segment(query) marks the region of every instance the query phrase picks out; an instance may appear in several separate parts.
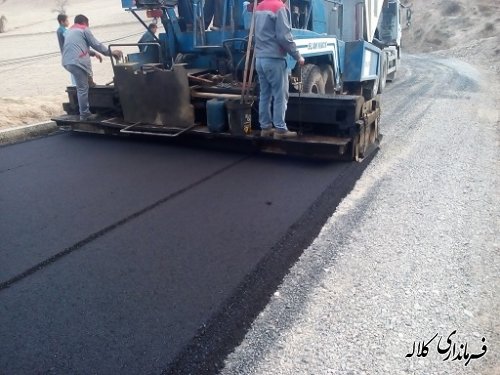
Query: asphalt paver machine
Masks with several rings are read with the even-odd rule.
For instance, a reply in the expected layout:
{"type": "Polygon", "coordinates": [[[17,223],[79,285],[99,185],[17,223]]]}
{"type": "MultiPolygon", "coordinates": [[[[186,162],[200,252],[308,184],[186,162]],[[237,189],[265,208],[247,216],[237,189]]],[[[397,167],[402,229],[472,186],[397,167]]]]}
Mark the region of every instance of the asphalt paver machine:
{"type": "MultiPolygon", "coordinates": [[[[241,149],[247,147],[265,152],[347,160],[360,160],[379,144],[380,98],[384,69],[383,47],[373,41],[383,10],[392,1],[372,0],[290,0],[288,6],[294,40],[306,63],[302,68],[289,55],[286,62],[289,71],[290,95],[286,117],[288,127],[299,133],[295,139],[278,139],[260,136],[258,121],[259,89],[253,61],[252,5],[241,0],[122,0],[122,7],[146,27],[144,13],[160,21],[165,30],[140,52],[129,53],[122,61],[112,61],[114,76],[112,85],[90,87],[89,98],[92,112],[99,115],[89,121],[80,121],[78,114],[78,101],[75,88],[67,87],[69,101],[63,105],[67,114],[54,119],[58,125],[74,131],[109,134],[162,137],[189,143],[241,149]],[[220,27],[211,26],[203,11],[209,1],[218,1],[222,19],[220,27]]],[[[115,43],[110,49],[124,47],[115,43]]]]}

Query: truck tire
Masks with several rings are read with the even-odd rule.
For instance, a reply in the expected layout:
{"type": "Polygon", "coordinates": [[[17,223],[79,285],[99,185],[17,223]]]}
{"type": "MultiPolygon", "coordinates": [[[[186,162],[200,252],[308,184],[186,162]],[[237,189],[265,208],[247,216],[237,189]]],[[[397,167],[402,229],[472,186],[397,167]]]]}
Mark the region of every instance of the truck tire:
{"type": "Polygon", "coordinates": [[[387,59],[384,57],[383,59],[381,72],[380,81],[379,79],[378,93],[381,94],[385,88],[387,79],[387,59]]]}
{"type": "Polygon", "coordinates": [[[325,93],[328,94],[334,94],[335,92],[335,82],[333,69],[330,65],[326,64],[320,65],[320,67],[323,79],[325,83],[325,93]]]}
{"type": "Polygon", "coordinates": [[[326,85],[322,74],[320,69],[317,65],[311,64],[306,64],[302,69],[303,93],[325,94],[325,87],[326,85]]]}

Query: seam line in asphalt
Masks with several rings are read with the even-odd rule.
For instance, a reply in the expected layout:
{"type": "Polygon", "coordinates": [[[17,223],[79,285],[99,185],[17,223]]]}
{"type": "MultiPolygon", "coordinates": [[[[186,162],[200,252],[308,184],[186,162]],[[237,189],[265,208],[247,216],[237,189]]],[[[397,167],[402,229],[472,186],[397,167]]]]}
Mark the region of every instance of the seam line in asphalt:
{"type": "Polygon", "coordinates": [[[144,214],[150,211],[172,199],[194,188],[211,179],[232,168],[238,164],[250,158],[252,155],[248,155],[233,162],[203,178],[190,184],[183,188],[172,193],[167,196],[124,218],[90,235],[84,239],[66,248],[60,252],[29,268],[4,282],[0,282],[0,291],[5,289],[52,264],[75,251],[81,249],[86,245],[103,236],[115,229],[144,214]]]}

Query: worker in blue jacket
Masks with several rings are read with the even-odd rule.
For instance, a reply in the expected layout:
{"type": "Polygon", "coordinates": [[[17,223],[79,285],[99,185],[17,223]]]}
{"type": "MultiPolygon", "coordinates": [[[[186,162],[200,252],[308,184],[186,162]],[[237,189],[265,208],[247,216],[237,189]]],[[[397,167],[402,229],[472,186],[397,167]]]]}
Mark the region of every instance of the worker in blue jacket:
{"type": "Polygon", "coordinates": [[[300,54],[292,37],[288,11],[283,1],[279,0],[263,0],[257,7],[255,11],[255,46],[256,66],[260,87],[259,110],[259,121],[261,129],[261,136],[272,136],[277,139],[297,137],[297,132],[289,131],[285,122],[285,116],[289,94],[288,72],[285,58],[287,54],[291,55],[300,65],[304,65],[304,59],[300,54]],[[271,115],[271,100],[273,105],[273,112],[271,115]]]}
{"type": "MultiPolygon", "coordinates": [[[[59,46],[61,52],[62,54],[65,39],[65,35],[68,29],[69,25],[69,19],[67,15],[65,14],[60,14],[57,16],[57,20],[59,24],[59,26],[56,32],[57,37],[59,46]]],[[[72,74],[70,74],[71,78],[72,85],[76,87],[76,82],[72,74]]]]}
{"type": "Polygon", "coordinates": [[[60,51],[62,52],[64,44],[65,35],[68,29],[69,25],[69,20],[67,15],[65,14],[60,14],[57,16],[57,20],[59,24],[59,26],[56,33],[57,35],[60,51]]]}

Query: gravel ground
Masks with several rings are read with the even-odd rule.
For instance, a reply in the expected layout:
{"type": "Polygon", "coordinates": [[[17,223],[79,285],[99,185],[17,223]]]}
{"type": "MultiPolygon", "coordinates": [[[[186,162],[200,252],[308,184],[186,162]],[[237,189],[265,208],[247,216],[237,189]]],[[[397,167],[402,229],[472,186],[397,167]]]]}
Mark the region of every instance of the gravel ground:
{"type": "Polygon", "coordinates": [[[227,358],[224,374],[500,374],[499,274],[500,270],[499,243],[500,225],[498,100],[500,96],[497,83],[471,66],[457,60],[443,59],[423,55],[406,57],[404,70],[393,84],[388,85],[384,95],[382,129],[385,136],[381,149],[352,192],[340,205],[317,238],[292,269],[266,309],[258,317],[241,345],[227,358]],[[468,343],[468,352],[479,354],[485,337],[486,354],[465,366],[465,361],[443,361],[446,356],[437,352],[436,347],[439,338],[447,339],[454,329],[453,343],[468,343]],[[430,340],[437,333],[426,357],[405,357],[412,349],[414,341],[430,340]]]}

